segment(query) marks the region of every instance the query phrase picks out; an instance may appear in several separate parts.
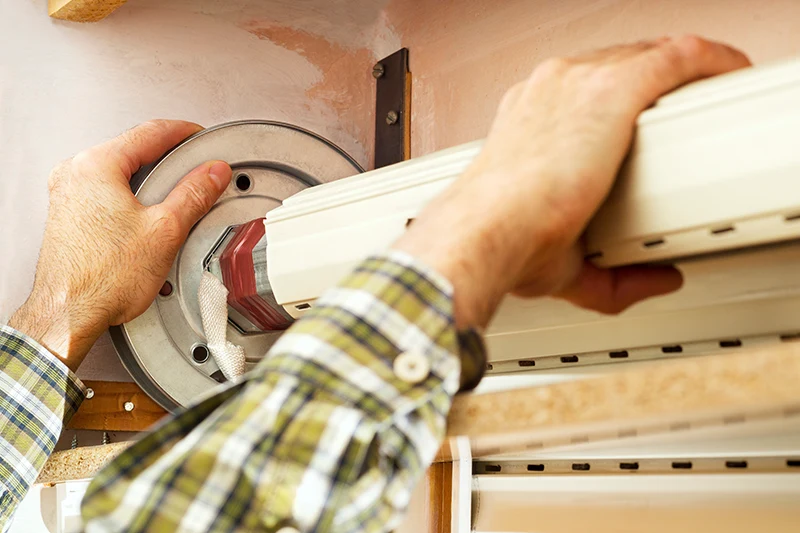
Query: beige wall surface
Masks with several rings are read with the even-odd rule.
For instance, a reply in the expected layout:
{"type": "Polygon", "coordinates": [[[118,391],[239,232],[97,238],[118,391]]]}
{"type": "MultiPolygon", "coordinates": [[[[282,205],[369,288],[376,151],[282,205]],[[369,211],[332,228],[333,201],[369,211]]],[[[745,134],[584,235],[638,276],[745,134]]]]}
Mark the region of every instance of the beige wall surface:
{"type": "Polygon", "coordinates": [[[403,45],[409,47],[413,77],[412,122],[412,156],[418,156],[485,136],[502,95],[507,88],[526,77],[539,62],[549,57],[573,54],[598,47],[672,34],[694,33],[731,43],[746,51],[754,62],[762,62],[800,54],[800,2],[794,0],[574,0],[393,0],[386,9],[392,27],[400,36],[403,45]]]}

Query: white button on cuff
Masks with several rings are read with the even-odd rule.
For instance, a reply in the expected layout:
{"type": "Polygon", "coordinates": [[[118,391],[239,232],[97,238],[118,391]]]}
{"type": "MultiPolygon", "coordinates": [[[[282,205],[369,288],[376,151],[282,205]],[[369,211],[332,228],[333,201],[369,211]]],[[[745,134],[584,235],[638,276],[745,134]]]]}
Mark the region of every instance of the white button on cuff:
{"type": "Polygon", "coordinates": [[[430,372],[430,363],[427,357],[422,353],[418,351],[408,351],[400,354],[395,358],[393,365],[393,369],[396,376],[400,379],[408,383],[415,384],[424,381],[428,376],[430,372]]]}
{"type": "Polygon", "coordinates": [[[299,533],[299,530],[296,529],[292,527],[282,527],[281,529],[276,532],[279,533],[299,533]]]}

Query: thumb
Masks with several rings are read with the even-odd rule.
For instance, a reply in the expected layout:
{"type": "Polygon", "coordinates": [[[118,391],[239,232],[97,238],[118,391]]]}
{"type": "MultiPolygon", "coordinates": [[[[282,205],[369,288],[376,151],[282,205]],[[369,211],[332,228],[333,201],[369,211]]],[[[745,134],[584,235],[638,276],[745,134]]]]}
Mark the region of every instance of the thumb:
{"type": "Polygon", "coordinates": [[[615,314],[642,300],[655,296],[662,295],[678,290],[682,285],[683,280],[680,271],[670,266],[635,266],[604,269],[597,267],[586,261],[582,270],[574,283],[553,296],[564,299],[578,306],[608,314],[615,314]]]}
{"type": "Polygon", "coordinates": [[[178,223],[182,234],[186,235],[195,223],[208,212],[230,183],[232,171],[227,163],[220,161],[209,161],[195,168],[180,181],[159,206],[160,209],[168,211],[178,223]]]}

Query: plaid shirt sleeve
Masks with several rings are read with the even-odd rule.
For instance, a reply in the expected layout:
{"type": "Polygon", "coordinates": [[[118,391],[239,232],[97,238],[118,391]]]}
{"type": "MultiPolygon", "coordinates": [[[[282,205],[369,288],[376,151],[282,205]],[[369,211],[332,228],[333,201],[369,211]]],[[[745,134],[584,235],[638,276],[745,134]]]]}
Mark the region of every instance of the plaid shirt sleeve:
{"type": "Polygon", "coordinates": [[[458,333],[454,325],[450,282],[401,253],[393,252],[366,260],[336,288],[327,292],[304,318],[291,326],[256,369],[236,383],[168,419],[113,461],[94,479],[83,500],[82,511],[86,531],[274,532],[286,527],[300,531],[381,532],[394,529],[408,506],[412,489],[434,457],[443,439],[448,411],[459,386],[460,356],[484,361],[483,343],[475,332],[458,333]],[[402,380],[394,371],[396,357],[410,352],[430,370],[417,384],[402,380]]]}
{"type": "Polygon", "coordinates": [[[0,531],[5,531],[9,528],[13,512],[37,477],[54,448],[63,428],[76,411],[84,397],[84,386],[67,367],[36,342],[23,334],[7,326],[0,326],[0,531]]]}

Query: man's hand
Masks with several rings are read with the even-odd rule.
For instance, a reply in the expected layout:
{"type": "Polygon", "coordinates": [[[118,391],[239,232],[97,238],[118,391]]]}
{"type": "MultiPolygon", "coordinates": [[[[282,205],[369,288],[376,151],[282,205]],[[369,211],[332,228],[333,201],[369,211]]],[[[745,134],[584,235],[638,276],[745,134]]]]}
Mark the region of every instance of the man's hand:
{"type": "Polygon", "coordinates": [[[200,126],[189,122],[160,120],[142,124],[107,142],[84,151],[55,168],[49,177],[50,207],[33,289],[30,297],[8,324],[38,340],[74,371],[99,335],[110,326],[127,322],[144,312],[154,299],[165,280],[174,258],[193,225],[207,212],[229,184],[232,172],[227,163],[216,161],[204,163],[187,175],[161,204],[147,207],[141,205],[130,190],[129,179],[140,167],[153,162],[185,138],[201,130],[200,126]]]}
{"type": "Polygon", "coordinates": [[[745,55],[732,48],[693,36],[620,46],[568,59],[551,59],[541,64],[526,81],[517,85],[506,94],[482,152],[460,179],[421,213],[395,247],[412,253],[448,277],[455,286],[456,320],[459,326],[486,326],[502,297],[510,291],[526,297],[557,295],[578,305],[608,313],[618,312],[645,298],[678,290],[683,280],[676,269],[638,267],[603,270],[584,262],[580,239],[589,221],[608,194],[632,141],[637,116],[660,96],[688,82],[750,65],[745,55]]]}

